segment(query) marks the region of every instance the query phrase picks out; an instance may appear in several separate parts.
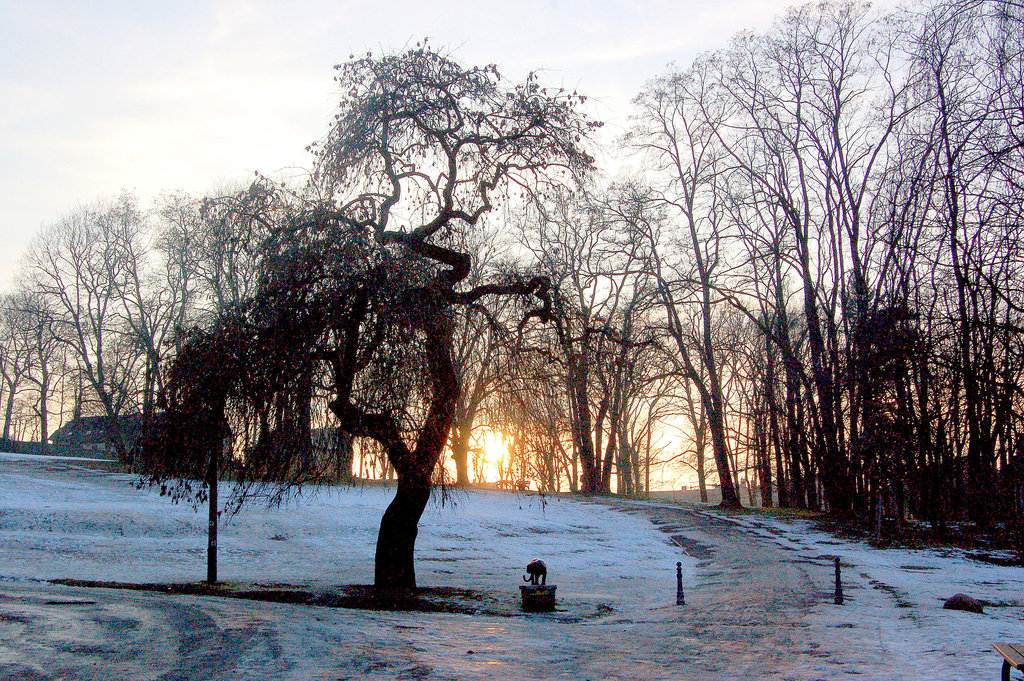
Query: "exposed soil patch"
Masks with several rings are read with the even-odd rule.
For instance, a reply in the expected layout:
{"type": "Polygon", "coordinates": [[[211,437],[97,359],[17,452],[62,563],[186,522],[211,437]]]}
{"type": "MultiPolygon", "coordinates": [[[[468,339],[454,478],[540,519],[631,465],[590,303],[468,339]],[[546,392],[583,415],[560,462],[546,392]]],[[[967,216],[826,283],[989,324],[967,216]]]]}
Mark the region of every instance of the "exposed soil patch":
{"type": "Polygon", "coordinates": [[[210,583],[137,583],[68,579],[57,579],[51,583],[78,587],[123,589],[181,595],[207,596],[314,606],[382,611],[442,612],[470,614],[513,615],[510,607],[502,605],[498,599],[469,589],[445,588],[422,588],[405,592],[378,592],[372,585],[342,585],[329,590],[313,591],[287,584],[243,584],[227,582],[210,583]]]}
{"type": "Polygon", "coordinates": [[[1017,545],[1015,531],[1000,524],[986,530],[967,523],[951,524],[939,531],[927,523],[910,521],[900,524],[887,525],[884,533],[880,535],[854,523],[823,517],[818,520],[822,529],[847,539],[866,541],[875,548],[933,549],[954,548],[965,550],[967,557],[980,562],[1003,566],[1024,566],[1024,547],[1017,545]]]}
{"type": "Polygon", "coordinates": [[[1006,551],[997,553],[977,552],[967,553],[967,557],[977,561],[1005,567],[1011,567],[1024,566],[1024,561],[1018,556],[1006,551]]]}
{"type": "MultiPolygon", "coordinates": [[[[76,587],[121,589],[179,595],[205,596],[322,607],[382,611],[449,613],[506,617],[523,617],[537,614],[523,611],[518,600],[513,597],[451,587],[422,587],[412,591],[380,592],[371,585],[343,585],[316,591],[289,584],[243,584],[230,582],[206,583],[133,583],[71,579],[55,579],[50,583],[76,587]]],[[[542,617],[565,623],[572,623],[609,616],[614,609],[605,603],[567,602],[560,601],[554,612],[540,613],[542,617]]]]}
{"type": "MultiPolygon", "coordinates": [[[[683,549],[686,554],[703,562],[709,561],[713,557],[713,553],[710,548],[691,538],[684,535],[672,534],[670,537],[673,544],[683,549]]],[[[663,531],[670,532],[670,530],[662,528],[663,531]]]]}

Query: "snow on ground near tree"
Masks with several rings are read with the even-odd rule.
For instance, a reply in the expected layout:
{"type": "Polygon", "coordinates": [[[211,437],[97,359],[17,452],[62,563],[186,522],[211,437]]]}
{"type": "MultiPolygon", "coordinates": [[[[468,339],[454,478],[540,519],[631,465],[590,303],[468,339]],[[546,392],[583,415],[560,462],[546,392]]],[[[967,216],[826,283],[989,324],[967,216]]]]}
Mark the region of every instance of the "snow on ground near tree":
{"type": "MultiPolygon", "coordinates": [[[[834,678],[824,670],[878,680],[932,676],[950,679],[996,678],[1000,660],[990,647],[995,640],[1024,641],[1024,569],[978,563],[956,550],[876,550],[863,543],[836,539],[807,521],[767,519],[755,515],[727,516],[703,509],[779,546],[787,557],[810,566],[821,594],[830,588],[832,554],[841,556],[847,604],[836,607],[825,597],[805,616],[790,666],[776,679],[834,678]],[[942,599],[961,592],[989,602],[984,614],[944,611],[942,599]],[[831,655],[828,667],[815,655],[831,655]]],[[[454,505],[431,504],[423,518],[417,549],[417,573],[421,585],[469,588],[516,599],[525,563],[538,556],[546,561],[560,600],[608,604],[616,613],[605,626],[598,619],[571,626],[569,637],[586,634],[588,647],[608,657],[607,666],[633,678],[671,678],[668,666],[643,674],[637,662],[645,656],[644,627],[628,629],[627,616],[670,632],[683,611],[674,608],[676,560],[683,561],[686,590],[700,589],[701,568],[644,518],[585,501],[504,493],[455,493],[454,505]]],[[[132,478],[36,457],[0,454],[0,584],[29,586],[53,578],[148,582],[198,581],[205,576],[205,510],[172,504],[151,489],[135,490],[132,478]]],[[[309,586],[372,583],[374,547],[379,520],[392,494],[387,488],[309,489],[301,498],[277,509],[251,505],[221,527],[220,578],[227,581],[280,582],[309,586]]],[[[416,640],[417,658],[431,657],[440,667],[455,664],[446,645],[474,636],[509,662],[533,655],[554,655],[531,632],[557,632],[539,620],[504,620],[503,629],[486,626],[487,618],[407,613],[335,612],[290,625],[280,638],[292,656],[313,636],[374,640],[365,650],[408,643],[403,637],[414,628],[434,637],[416,640]]],[[[288,678],[300,678],[319,663],[310,652],[288,678]]],[[[284,612],[293,606],[251,604],[262,612],[284,612]]],[[[241,602],[219,605],[216,598],[207,609],[251,607],[241,602]]],[[[478,676],[457,674],[455,678],[487,678],[482,666],[478,676]]],[[[125,592],[126,603],[141,598],[125,592]]],[[[569,651],[573,643],[555,642],[569,651]]]]}
{"type": "MultiPolygon", "coordinates": [[[[435,495],[421,520],[416,557],[418,582],[421,586],[466,588],[490,592],[505,592],[518,599],[526,564],[536,557],[544,560],[561,599],[585,593],[587,601],[601,600],[613,606],[664,604],[674,599],[676,562],[683,561],[690,584],[695,562],[683,555],[649,522],[607,508],[556,497],[480,491],[452,491],[446,501],[435,495]]],[[[153,489],[134,489],[135,477],[79,468],[62,475],[42,475],[31,470],[0,475],[0,577],[43,580],[66,578],[132,582],[187,582],[206,578],[206,508],[173,503],[153,489]]],[[[272,509],[253,501],[222,522],[219,533],[218,578],[223,581],[325,585],[373,583],[374,551],[379,521],[394,492],[384,486],[346,488],[305,488],[301,496],[272,509]]],[[[33,462],[40,458],[5,454],[3,459],[33,462]]],[[[64,461],[54,461],[53,466],[68,467],[64,461]]]]}

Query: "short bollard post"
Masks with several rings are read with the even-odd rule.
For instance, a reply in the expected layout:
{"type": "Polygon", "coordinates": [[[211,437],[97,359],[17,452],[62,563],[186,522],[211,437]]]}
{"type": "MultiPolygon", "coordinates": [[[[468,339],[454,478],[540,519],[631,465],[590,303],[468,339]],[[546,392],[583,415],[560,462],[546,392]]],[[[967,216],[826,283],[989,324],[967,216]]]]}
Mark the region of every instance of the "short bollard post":
{"type": "Polygon", "coordinates": [[[685,605],[685,597],[682,584],[682,575],[681,562],[677,562],[677,584],[676,605],[685,605]]]}
{"type": "Polygon", "coordinates": [[[844,601],[841,578],[840,558],[838,556],[834,558],[835,572],[835,592],[834,603],[837,605],[842,605],[844,601]]]}

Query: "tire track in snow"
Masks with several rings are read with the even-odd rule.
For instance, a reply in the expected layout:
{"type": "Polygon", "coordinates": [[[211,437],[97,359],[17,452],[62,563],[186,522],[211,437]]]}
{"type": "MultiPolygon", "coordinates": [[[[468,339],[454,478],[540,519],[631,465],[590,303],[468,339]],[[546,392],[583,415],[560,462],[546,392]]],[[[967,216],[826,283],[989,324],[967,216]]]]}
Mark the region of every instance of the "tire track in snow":
{"type": "Polygon", "coordinates": [[[274,634],[269,628],[251,625],[225,626],[206,614],[200,604],[185,598],[170,599],[159,596],[104,589],[80,589],[44,585],[36,586],[0,586],[0,678],[13,681],[72,679],[83,681],[212,681],[222,679],[279,679],[283,666],[274,634]]]}

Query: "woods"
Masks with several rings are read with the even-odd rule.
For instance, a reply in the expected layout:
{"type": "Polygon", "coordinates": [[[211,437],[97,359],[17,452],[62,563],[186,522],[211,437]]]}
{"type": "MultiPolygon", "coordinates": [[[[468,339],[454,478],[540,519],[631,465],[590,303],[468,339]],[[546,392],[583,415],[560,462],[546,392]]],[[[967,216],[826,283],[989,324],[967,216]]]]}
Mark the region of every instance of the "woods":
{"type": "Polygon", "coordinates": [[[338,68],[339,106],[301,187],[267,180],[205,196],[167,194],[145,208],[131,195],[82,207],[44,229],[23,259],[25,275],[1,304],[0,363],[5,439],[47,442],[54,428],[87,414],[106,417],[112,452],[161,481],[202,480],[214,454],[225,475],[253,484],[391,477],[398,494],[382,520],[377,585],[414,586],[412,555],[418,520],[434,482],[474,483],[486,470],[483,433],[501,433],[509,449],[497,475],[542,490],[643,497],[664,479],[720,488],[723,506],[758,504],[821,510],[882,536],[914,520],[941,534],[954,524],[1010,527],[1024,551],[1024,497],[1021,207],[1024,203],[1024,8],[1006,0],[958,0],[911,11],[880,11],[859,3],[835,2],[792,8],[766,32],[740,34],[728,45],[639,85],[629,129],[615,141],[599,136],[581,95],[544,86],[535,74],[513,85],[493,67],[468,67],[430,47],[350,60],[338,68]],[[158,424],[159,436],[137,449],[118,425],[137,414],[158,424]],[[592,158],[601,142],[622,167],[612,178],[597,174],[592,158]]]}

